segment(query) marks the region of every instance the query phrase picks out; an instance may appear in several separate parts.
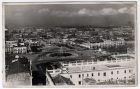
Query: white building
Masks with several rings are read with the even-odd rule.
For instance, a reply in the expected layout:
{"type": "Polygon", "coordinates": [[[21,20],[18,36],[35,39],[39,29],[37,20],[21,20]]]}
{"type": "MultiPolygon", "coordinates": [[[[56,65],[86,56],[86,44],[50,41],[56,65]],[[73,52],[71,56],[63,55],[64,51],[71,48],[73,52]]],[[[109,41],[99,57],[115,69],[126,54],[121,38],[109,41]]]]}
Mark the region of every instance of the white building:
{"type": "Polygon", "coordinates": [[[17,46],[17,43],[19,42],[15,41],[6,41],[5,44],[6,47],[10,47],[17,46]]]}
{"type": "Polygon", "coordinates": [[[13,53],[13,47],[5,47],[5,52],[8,53],[13,53]]]}
{"type": "Polygon", "coordinates": [[[86,84],[84,80],[87,78],[93,79],[97,82],[94,83],[107,82],[107,81],[118,82],[120,80],[128,80],[132,79],[134,74],[135,74],[134,68],[132,67],[124,67],[117,65],[105,65],[107,66],[103,65],[104,66],[98,65],[100,66],[93,67],[93,69],[89,69],[88,66],[82,67],[84,69],[80,70],[82,68],[75,67],[68,69],[71,70],[67,72],[69,73],[62,73],[61,75],[67,78],[70,78],[72,82],[76,85],[84,85],[86,84]]]}
{"type": "Polygon", "coordinates": [[[76,85],[87,85],[92,84],[90,85],[101,83],[109,83],[113,82],[118,83],[124,82],[126,83],[130,80],[135,79],[135,73],[136,75],[135,67],[135,63],[136,63],[134,55],[127,54],[123,54],[121,55],[113,55],[110,57],[109,57],[110,59],[103,57],[104,58],[103,60],[95,59],[94,57],[90,59],[92,60],[87,59],[79,60],[76,59],[72,61],[63,61],[59,62],[62,66],[59,68],[54,69],[50,70],[47,70],[51,75],[53,77],[59,74],[69,79],[76,85]],[[90,80],[88,83],[87,80],[90,80]]]}
{"type": "Polygon", "coordinates": [[[109,41],[106,41],[98,43],[84,43],[79,45],[85,47],[87,48],[98,47],[103,47],[116,46],[124,45],[125,43],[125,41],[113,41],[107,40],[109,41]]]}
{"type": "Polygon", "coordinates": [[[13,49],[13,53],[16,53],[21,54],[19,53],[23,54],[21,53],[27,53],[27,47],[23,46],[18,46],[20,47],[14,47],[13,49]]]}
{"type": "Polygon", "coordinates": [[[19,45],[17,43],[19,42],[15,41],[6,41],[5,44],[5,52],[9,53],[13,53],[13,47],[19,45]]]}
{"type": "Polygon", "coordinates": [[[25,43],[29,43],[31,45],[37,45],[35,46],[40,45],[40,41],[32,39],[25,39],[25,43]]]}

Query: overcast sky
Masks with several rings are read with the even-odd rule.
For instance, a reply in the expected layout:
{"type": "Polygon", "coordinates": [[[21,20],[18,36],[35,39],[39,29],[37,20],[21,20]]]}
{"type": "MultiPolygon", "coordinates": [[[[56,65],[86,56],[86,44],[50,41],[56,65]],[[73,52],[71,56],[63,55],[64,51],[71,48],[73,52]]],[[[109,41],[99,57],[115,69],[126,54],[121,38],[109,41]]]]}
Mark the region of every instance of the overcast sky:
{"type": "Polygon", "coordinates": [[[134,16],[136,12],[136,6],[133,4],[43,4],[41,5],[5,5],[5,22],[7,26],[9,25],[13,25],[13,24],[18,26],[19,25],[38,26],[42,26],[59,25],[109,25],[107,24],[114,25],[124,25],[131,21],[132,23],[134,20],[134,16]]]}

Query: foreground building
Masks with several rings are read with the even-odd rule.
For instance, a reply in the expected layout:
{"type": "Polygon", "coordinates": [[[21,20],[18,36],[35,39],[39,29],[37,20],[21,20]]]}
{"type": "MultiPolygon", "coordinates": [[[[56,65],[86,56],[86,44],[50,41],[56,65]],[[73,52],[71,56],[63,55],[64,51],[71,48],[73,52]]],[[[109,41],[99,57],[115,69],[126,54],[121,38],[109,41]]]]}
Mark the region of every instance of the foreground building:
{"type": "Polygon", "coordinates": [[[23,86],[27,85],[25,86],[30,86],[31,84],[31,78],[32,80],[30,69],[30,62],[25,57],[21,57],[17,55],[15,55],[15,58],[10,58],[12,59],[10,63],[9,62],[9,66],[8,64],[7,67],[5,71],[6,71],[6,78],[5,82],[6,80],[6,85],[4,85],[8,87],[13,86],[17,86],[18,85],[23,86]]]}
{"type": "Polygon", "coordinates": [[[35,62],[33,62],[33,65],[36,70],[37,68],[37,71],[41,71],[45,74],[43,75],[46,76],[47,80],[51,81],[53,85],[58,85],[59,83],[56,84],[56,82],[54,78],[57,76],[59,76],[59,78],[65,78],[71,82],[63,84],[66,85],[64,84],[71,85],[94,85],[115,84],[119,84],[121,85],[130,84],[134,85],[135,83],[135,75],[136,69],[134,65],[135,65],[135,59],[134,55],[127,54],[119,55],[112,55],[98,51],[88,50],[84,50],[87,52],[79,51],[80,52],[73,51],[69,51],[61,52],[63,51],[50,52],[44,53],[38,56],[35,62]]]}

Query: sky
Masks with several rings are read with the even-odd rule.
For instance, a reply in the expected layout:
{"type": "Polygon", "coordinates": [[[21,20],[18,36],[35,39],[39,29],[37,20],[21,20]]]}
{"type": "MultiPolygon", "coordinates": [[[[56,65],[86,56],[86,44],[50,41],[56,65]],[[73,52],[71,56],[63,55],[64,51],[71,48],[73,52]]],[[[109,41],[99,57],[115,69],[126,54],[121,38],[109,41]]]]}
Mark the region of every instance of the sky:
{"type": "Polygon", "coordinates": [[[136,8],[135,4],[112,4],[105,4],[101,3],[103,4],[42,4],[24,5],[5,5],[5,22],[6,26],[14,25],[17,26],[49,26],[74,25],[115,25],[125,25],[129,23],[130,22],[134,23],[134,17],[136,13],[136,8]]]}

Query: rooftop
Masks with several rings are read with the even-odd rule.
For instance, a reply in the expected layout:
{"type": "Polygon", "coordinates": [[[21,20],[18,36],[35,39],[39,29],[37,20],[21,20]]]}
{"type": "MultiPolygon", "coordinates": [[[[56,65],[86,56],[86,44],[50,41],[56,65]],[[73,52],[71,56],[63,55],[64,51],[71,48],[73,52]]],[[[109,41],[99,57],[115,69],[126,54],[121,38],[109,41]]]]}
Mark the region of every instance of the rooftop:
{"type": "Polygon", "coordinates": [[[55,85],[65,85],[63,84],[70,85],[74,85],[72,81],[71,80],[60,75],[56,75],[58,76],[53,77],[53,82],[54,80],[55,85]]]}
{"type": "Polygon", "coordinates": [[[11,62],[16,59],[15,58],[16,55],[7,55],[6,58],[6,62],[7,60],[6,65],[7,69],[6,67],[7,71],[6,75],[16,74],[21,73],[30,73],[30,65],[28,61],[29,60],[23,57],[19,57],[19,59],[17,61],[11,62]]]}
{"type": "Polygon", "coordinates": [[[68,73],[78,73],[85,72],[98,71],[103,71],[112,70],[119,69],[132,68],[132,67],[125,66],[117,65],[96,65],[96,67],[94,66],[92,66],[96,68],[94,70],[93,68],[88,66],[80,67],[79,66],[75,67],[68,67],[68,71],[67,69],[68,73]]]}

